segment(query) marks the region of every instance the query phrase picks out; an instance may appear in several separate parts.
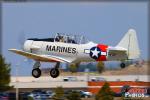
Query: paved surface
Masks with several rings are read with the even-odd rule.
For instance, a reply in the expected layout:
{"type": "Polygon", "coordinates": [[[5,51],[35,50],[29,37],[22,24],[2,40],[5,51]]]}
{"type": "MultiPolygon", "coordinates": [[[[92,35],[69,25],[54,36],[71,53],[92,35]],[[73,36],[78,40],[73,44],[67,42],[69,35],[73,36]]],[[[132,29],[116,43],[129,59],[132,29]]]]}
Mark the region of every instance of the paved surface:
{"type": "Polygon", "coordinates": [[[49,76],[44,76],[39,78],[35,78],[31,76],[23,77],[11,77],[11,82],[16,82],[16,79],[17,78],[18,81],[21,82],[51,82],[55,81],[53,82],[59,81],[63,81],[65,77],[66,78],[71,77],[72,80],[77,81],[84,81],[91,80],[93,78],[98,77],[103,78],[108,81],[117,81],[118,79],[122,81],[134,81],[138,79],[140,81],[149,82],[150,76],[149,74],[149,76],[147,75],[110,75],[112,76],[108,75],[94,76],[83,75],[85,76],[60,76],[57,78],[52,78],[49,76]]]}
{"type": "Polygon", "coordinates": [[[90,76],[86,75],[88,76],[64,76],[66,77],[61,76],[55,79],[54,79],[49,76],[42,77],[38,78],[33,78],[32,76],[30,77],[11,77],[11,81],[10,85],[12,86],[13,85],[16,89],[16,87],[21,88],[54,88],[60,86],[64,87],[65,88],[85,88],[89,85],[87,85],[87,80],[90,80],[94,78],[99,77],[106,80],[107,81],[136,81],[136,80],[140,81],[149,82],[150,76],[144,75],[137,75],[139,76],[133,75],[127,75],[111,76],[90,76]],[[68,77],[72,77],[68,79],[71,79],[66,82],[63,80],[67,78],[68,77]]]}

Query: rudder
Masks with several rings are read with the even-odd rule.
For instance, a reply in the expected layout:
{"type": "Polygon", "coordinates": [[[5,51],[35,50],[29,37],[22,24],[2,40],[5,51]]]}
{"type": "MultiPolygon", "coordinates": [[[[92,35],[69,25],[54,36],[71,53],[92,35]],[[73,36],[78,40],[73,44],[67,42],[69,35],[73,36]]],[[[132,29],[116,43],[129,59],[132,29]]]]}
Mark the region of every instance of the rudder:
{"type": "Polygon", "coordinates": [[[140,57],[140,51],[137,38],[136,33],[137,32],[133,29],[129,29],[128,31],[122,39],[118,44],[117,47],[122,47],[126,49],[127,49],[128,60],[129,59],[136,59],[140,57]]]}

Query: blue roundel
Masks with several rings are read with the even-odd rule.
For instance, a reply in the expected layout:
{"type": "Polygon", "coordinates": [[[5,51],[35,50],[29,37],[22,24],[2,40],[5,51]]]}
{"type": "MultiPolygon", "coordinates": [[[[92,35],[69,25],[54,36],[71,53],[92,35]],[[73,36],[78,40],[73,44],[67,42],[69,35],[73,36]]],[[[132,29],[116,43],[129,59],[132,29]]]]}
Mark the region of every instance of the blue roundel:
{"type": "Polygon", "coordinates": [[[98,56],[101,56],[101,52],[100,48],[96,47],[92,47],[90,50],[90,57],[96,60],[100,57],[98,56]]]}

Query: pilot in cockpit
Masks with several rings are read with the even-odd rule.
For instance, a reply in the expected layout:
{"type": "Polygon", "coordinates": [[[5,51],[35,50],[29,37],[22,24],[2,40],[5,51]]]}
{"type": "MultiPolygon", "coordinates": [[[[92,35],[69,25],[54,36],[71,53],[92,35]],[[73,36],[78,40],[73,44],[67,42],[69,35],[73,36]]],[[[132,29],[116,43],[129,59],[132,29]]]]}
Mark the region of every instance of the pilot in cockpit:
{"type": "Polygon", "coordinates": [[[67,37],[67,43],[71,43],[75,44],[75,40],[74,40],[71,38],[67,37]]]}
{"type": "Polygon", "coordinates": [[[64,42],[64,38],[65,37],[61,36],[60,35],[59,42],[64,42]]]}
{"type": "Polygon", "coordinates": [[[71,43],[76,44],[75,40],[71,38],[68,36],[66,38],[62,35],[58,33],[57,34],[57,35],[55,39],[56,42],[60,42],[71,43]]]}
{"type": "Polygon", "coordinates": [[[64,42],[64,36],[61,36],[58,32],[56,37],[55,40],[55,41],[60,42],[64,42]]]}

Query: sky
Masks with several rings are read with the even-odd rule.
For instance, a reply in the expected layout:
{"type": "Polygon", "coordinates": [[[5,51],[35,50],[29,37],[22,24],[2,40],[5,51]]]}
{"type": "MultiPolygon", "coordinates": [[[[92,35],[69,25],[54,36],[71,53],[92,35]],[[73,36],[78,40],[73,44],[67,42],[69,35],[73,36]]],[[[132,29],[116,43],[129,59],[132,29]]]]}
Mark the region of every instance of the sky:
{"type": "MultiPolygon", "coordinates": [[[[3,35],[2,40],[2,53],[8,63],[11,63],[11,75],[16,75],[16,65],[19,69],[19,75],[31,75],[32,68],[32,64],[26,61],[24,57],[14,54],[8,51],[8,49],[13,48],[20,49],[23,41],[20,41],[21,39],[24,40],[24,38],[44,38],[53,37],[57,33],[63,33],[72,34],[83,35],[90,40],[97,43],[101,43],[113,46],[117,45],[117,44],[128,30],[132,28],[136,30],[139,43],[139,46],[141,50],[141,59],[148,59],[148,6],[147,2],[38,2],[40,3],[34,2],[30,2],[26,3],[2,3],[2,31],[3,35]]],[[[48,67],[46,64],[44,67],[48,67]]]]}

